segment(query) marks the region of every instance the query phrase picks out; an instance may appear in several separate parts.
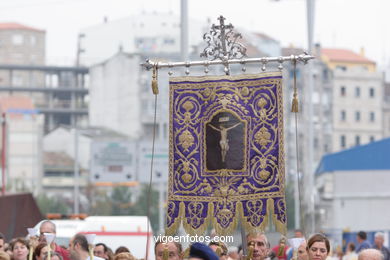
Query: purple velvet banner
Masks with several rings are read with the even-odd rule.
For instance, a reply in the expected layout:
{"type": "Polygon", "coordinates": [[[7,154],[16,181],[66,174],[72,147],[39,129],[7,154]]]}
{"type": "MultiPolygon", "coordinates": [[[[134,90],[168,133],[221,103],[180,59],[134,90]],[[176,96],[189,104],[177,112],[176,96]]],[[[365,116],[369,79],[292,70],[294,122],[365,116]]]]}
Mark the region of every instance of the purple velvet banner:
{"type": "Polygon", "coordinates": [[[211,77],[183,77],[170,79],[170,171],[168,193],[167,226],[167,234],[174,234],[181,223],[189,234],[202,234],[211,222],[218,234],[232,233],[239,222],[243,223],[248,232],[254,229],[263,230],[267,223],[269,216],[272,215],[276,227],[280,232],[285,233],[286,225],[286,209],[284,193],[283,115],[282,78],[280,71],[260,74],[250,75],[211,77]]]}

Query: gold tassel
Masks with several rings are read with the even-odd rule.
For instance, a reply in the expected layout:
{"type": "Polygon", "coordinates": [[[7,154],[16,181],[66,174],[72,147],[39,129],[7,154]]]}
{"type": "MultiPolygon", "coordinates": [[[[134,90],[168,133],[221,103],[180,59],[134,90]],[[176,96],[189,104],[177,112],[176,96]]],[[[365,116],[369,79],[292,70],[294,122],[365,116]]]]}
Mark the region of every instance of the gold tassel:
{"type": "Polygon", "coordinates": [[[297,93],[294,93],[293,96],[292,105],[291,112],[298,113],[298,102],[297,93]]]}
{"type": "Polygon", "coordinates": [[[293,61],[294,67],[294,84],[293,89],[294,87],[294,92],[293,96],[291,112],[298,113],[299,109],[298,108],[298,96],[297,92],[296,75],[296,60],[293,61]]]}
{"type": "Polygon", "coordinates": [[[157,64],[154,64],[153,68],[152,83],[152,90],[154,95],[158,95],[159,93],[157,75],[158,75],[158,71],[157,64]]]}

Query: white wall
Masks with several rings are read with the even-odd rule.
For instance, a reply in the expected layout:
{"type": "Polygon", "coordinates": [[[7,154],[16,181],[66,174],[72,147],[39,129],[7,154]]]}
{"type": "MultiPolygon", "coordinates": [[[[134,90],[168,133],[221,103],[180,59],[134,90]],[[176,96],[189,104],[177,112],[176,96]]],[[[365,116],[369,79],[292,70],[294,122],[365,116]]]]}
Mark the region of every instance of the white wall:
{"type": "Polygon", "coordinates": [[[355,146],[355,137],[360,135],[360,144],[364,144],[369,143],[371,135],[377,140],[382,138],[383,134],[382,127],[383,127],[382,110],[383,99],[382,94],[383,90],[382,83],[382,74],[377,72],[369,72],[362,69],[363,68],[356,67],[343,72],[337,68],[334,72],[333,97],[333,126],[334,131],[333,136],[333,152],[343,149],[340,143],[341,134],[346,136],[346,149],[355,146]],[[341,86],[346,87],[346,94],[343,98],[340,93],[341,86]],[[346,113],[346,121],[341,121],[341,112],[343,109],[346,113]],[[374,97],[369,97],[369,89],[374,87],[375,91],[374,97]],[[360,111],[360,121],[356,122],[355,115],[355,111],[360,111]],[[360,87],[360,97],[355,97],[355,88],[360,87]],[[375,112],[375,122],[370,121],[370,112],[375,112]]]}
{"type": "MultiPolygon", "coordinates": [[[[116,54],[121,46],[124,52],[133,53],[165,53],[180,52],[180,17],[169,13],[142,13],[142,14],[111,21],[104,22],[100,24],[83,29],[81,33],[85,35],[81,40],[81,45],[85,52],[81,54],[81,58],[82,64],[87,65],[95,64],[109,58],[116,54]],[[140,44],[141,39],[145,42],[140,44]]],[[[196,45],[202,40],[203,34],[202,28],[207,24],[191,19],[189,22],[189,46],[196,45]]]]}
{"type": "Polygon", "coordinates": [[[13,191],[20,189],[24,187],[33,192],[38,192],[41,186],[39,181],[42,173],[42,147],[43,121],[43,115],[36,115],[13,118],[12,115],[8,118],[7,145],[7,149],[6,147],[8,162],[7,161],[8,177],[8,181],[12,186],[13,191]]]}
{"type": "Polygon", "coordinates": [[[140,106],[141,107],[139,92],[139,81],[141,66],[139,65],[141,61],[138,56],[130,56],[124,53],[119,53],[106,62],[101,64],[96,65],[90,68],[90,103],[89,107],[90,125],[100,127],[104,127],[109,128],[130,137],[137,137],[140,135],[141,127],[140,106]]]}
{"type": "MultiPolygon", "coordinates": [[[[53,152],[64,152],[74,159],[74,129],[69,130],[65,128],[59,127],[48,134],[44,137],[43,142],[43,147],[44,151],[53,152]]],[[[79,133],[78,138],[78,151],[79,163],[82,168],[88,170],[90,166],[90,153],[91,139],[79,133]]]]}
{"type": "Polygon", "coordinates": [[[352,231],[367,230],[385,230],[390,229],[390,192],[389,188],[390,178],[390,170],[384,171],[371,171],[337,171],[333,173],[322,174],[317,180],[317,184],[322,181],[324,185],[325,178],[328,186],[331,182],[332,189],[328,189],[328,200],[332,204],[330,212],[326,212],[327,219],[322,222],[326,224],[324,228],[343,229],[348,228],[352,231]],[[333,176],[333,178],[326,178],[328,176],[333,176]],[[329,192],[331,192],[332,196],[329,196],[329,192]]]}

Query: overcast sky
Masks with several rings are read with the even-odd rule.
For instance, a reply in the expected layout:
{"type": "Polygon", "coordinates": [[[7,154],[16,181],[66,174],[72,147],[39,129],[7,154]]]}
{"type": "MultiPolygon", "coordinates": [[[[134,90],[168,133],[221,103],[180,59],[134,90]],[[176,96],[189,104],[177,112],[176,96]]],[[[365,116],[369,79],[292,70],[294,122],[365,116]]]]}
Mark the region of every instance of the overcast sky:
{"type": "MultiPolygon", "coordinates": [[[[77,35],[80,29],[101,23],[104,17],[113,20],[139,13],[143,11],[150,12],[172,12],[179,15],[180,7],[180,0],[1,0],[0,5],[0,22],[17,22],[46,30],[47,36],[47,56],[50,61],[69,62],[75,58],[77,35]]],[[[321,43],[323,47],[334,47],[347,48],[358,52],[361,47],[365,48],[366,56],[376,61],[381,65],[389,63],[390,57],[390,0],[316,0],[314,41],[321,43]]],[[[297,47],[307,47],[306,0],[281,0],[277,1],[265,0],[242,0],[238,1],[226,0],[189,0],[189,17],[205,20],[210,17],[215,23],[217,17],[222,14],[236,27],[244,27],[251,31],[263,32],[280,41],[284,47],[292,44],[297,47]]]]}

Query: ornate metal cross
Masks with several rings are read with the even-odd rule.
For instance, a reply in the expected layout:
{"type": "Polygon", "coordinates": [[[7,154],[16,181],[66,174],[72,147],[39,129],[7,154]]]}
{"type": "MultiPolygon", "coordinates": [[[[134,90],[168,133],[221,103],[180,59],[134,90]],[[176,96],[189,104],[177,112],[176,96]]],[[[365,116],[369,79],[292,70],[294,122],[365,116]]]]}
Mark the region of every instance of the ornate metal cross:
{"type": "Polygon", "coordinates": [[[246,48],[240,43],[236,41],[242,38],[242,34],[233,32],[234,26],[230,23],[225,26],[225,18],[221,15],[218,19],[220,23],[219,25],[212,25],[210,32],[204,34],[203,38],[207,43],[208,45],[200,55],[202,57],[208,58],[210,60],[214,60],[219,59],[225,61],[229,59],[238,58],[242,58],[246,56],[246,48]]]}

